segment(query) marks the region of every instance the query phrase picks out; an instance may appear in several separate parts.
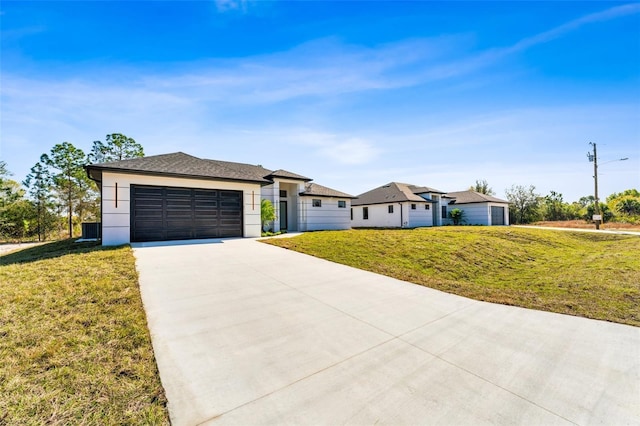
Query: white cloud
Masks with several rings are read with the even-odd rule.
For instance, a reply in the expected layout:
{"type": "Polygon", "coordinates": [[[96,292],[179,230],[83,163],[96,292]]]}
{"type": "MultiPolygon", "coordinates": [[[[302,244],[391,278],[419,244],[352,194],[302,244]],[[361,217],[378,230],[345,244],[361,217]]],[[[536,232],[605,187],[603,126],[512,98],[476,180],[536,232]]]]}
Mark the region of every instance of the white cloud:
{"type": "Polygon", "coordinates": [[[218,11],[223,13],[233,11],[238,11],[246,13],[249,1],[245,0],[214,0],[214,2],[218,11]]]}

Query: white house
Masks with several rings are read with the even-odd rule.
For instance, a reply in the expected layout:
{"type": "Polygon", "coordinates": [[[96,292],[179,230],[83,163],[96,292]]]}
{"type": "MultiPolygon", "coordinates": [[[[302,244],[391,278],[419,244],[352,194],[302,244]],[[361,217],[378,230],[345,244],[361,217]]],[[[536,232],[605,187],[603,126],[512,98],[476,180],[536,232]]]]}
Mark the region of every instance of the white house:
{"type": "Polygon", "coordinates": [[[352,227],[413,228],[427,226],[442,226],[442,218],[440,214],[440,205],[444,192],[427,187],[395,182],[391,182],[360,195],[352,201],[352,227]]]}
{"type": "Polygon", "coordinates": [[[258,165],[202,159],[180,152],[84,166],[88,176],[97,183],[101,193],[102,245],[117,245],[133,242],[214,238],[227,237],[257,237],[261,235],[261,198],[267,198],[274,203],[278,219],[272,226],[276,230],[302,231],[326,229],[347,229],[351,226],[349,213],[352,196],[311,182],[309,178],[282,170],[271,171],[258,165]]]}
{"type": "MultiPolygon", "coordinates": [[[[448,193],[443,197],[447,202],[446,208],[443,206],[443,217],[447,217],[447,213],[444,209],[451,210],[457,208],[463,211],[464,224],[475,225],[486,225],[490,226],[503,225],[509,225],[509,202],[495,197],[469,190],[448,193]]],[[[453,223],[450,219],[446,219],[445,224],[453,223]]]]}
{"type": "Polygon", "coordinates": [[[448,216],[451,209],[458,208],[463,211],[464,224],[491,225],[509,225],[508,202],[497,198],[471,191],[463,191],[446,193],[433,188],[403,183],[392,182],[361,194],[352,201],[352,227],[397,228],[411,228],[452,224],[448,216]]]}

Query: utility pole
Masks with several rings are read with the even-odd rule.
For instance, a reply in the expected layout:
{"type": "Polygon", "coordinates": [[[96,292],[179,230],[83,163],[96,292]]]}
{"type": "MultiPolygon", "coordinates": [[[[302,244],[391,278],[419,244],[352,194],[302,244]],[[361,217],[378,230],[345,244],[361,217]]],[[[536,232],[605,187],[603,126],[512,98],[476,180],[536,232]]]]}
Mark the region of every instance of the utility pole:
{"type": "Polygon", "coordinates": [[[600,230],[600,222],[602,218],[600,214],[599,204],[598,189],[598,175],[597,154],[596,143],[590,142],[589,144],[593,146],[593,155],[589,151],[587,154],[589,161],[594,163],[594,171],[595,195],[595,199],[594,214],[593,219],[595,223],[596,230],[600,230]]]}

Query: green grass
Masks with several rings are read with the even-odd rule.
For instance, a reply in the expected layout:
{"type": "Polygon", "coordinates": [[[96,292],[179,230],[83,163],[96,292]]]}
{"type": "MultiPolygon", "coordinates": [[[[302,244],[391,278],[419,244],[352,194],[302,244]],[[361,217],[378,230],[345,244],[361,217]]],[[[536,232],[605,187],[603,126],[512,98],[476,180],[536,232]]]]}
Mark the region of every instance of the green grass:
{"type": "Polygon", "coordinates": [[[23,425],[58,424],[169,424],[165,395],[159,379],[138,286],[132,251],[129,247],[103,248],[94,243],[75,243],[68,239],[0,256],[0,424],[23,425]]]}
{"type": "Polygon", "coordinates": [[[265,242],[358,268],[371,271],[459,295],[481,300],[640,326],[640,237],[616,235],[502,227],[443,227],[409,230],[356,230],[307,233],[294,238],[266,240],[265,242]]]}

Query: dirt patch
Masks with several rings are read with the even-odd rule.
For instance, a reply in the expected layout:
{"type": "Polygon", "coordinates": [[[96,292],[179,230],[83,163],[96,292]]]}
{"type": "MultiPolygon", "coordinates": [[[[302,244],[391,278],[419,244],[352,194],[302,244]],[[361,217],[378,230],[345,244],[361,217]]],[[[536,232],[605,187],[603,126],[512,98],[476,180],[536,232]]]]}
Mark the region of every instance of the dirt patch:
{"type": "MultiPolygon", "coordinates": [[[[542,221],[531,224],[537,226],[565,228],[586,229],[595,229],[595,224],[586,222],[583,220],[571,220],[569,221],[542,221]]],[[[609,223],[601,224],[600,229],[611,230],[621,230],[640,231],[640,224],[632,224],[611,222],[609,223]]]]}

